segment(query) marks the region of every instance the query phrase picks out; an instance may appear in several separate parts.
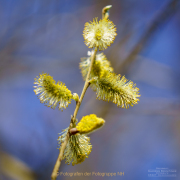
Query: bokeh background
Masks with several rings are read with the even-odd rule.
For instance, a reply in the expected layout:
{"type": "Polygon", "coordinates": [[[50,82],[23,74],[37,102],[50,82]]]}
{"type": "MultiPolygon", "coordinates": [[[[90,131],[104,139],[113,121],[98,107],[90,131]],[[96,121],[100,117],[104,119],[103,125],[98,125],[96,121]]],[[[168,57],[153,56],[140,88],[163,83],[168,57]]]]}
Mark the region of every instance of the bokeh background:
{"type": "Polygon", "coordinates": [[[63,162],[60,168],[60,172],[80,172],[84,173],[101,172],[111,173],[124,172],[124,176],[102,177],[91,176],[87,177],[80,177],[58,176],[57,180],[80,179],[111,179],[142,180],[151,179],[147,170],[159,168],[175,169],[176,177],[156,177],[157,180],[166,179],[180,179],[180,87],[180,60],[180,21],[179,0],[95,0],[15,0],[0,0],[0,180],[49,180],[58,155],[57,144],[58,133],[69,125],[70,117],[73,113],[75,108],[75,102],[71,103],[67,109],[62,112],[57,109],[53,110],[41,104],[33,90],[34,78],[43,72],[49,73],[56,81],[61,80],[73,92],[80,94],[84,83],[79,68],[80,57],[87,57],[88,48],[84,43],[82,34],[85,23],[96,17],[101,18],[101,11],[104,6],[111,4],[110,18],[116,26],[118,35],[111,47],[104,51],[114,68],[116,73],[124,75],[135,83],[140,90],[140,102],[136,105],[127,109],[118,108],[115,104],[96,100],[96,93],[88,89],[77,116],[78,120],[85,115],[94,113],[106,120],[105,126],[98,131],[90,135],[93,148],[89,157],[81,164],[73,166],[67,165],[63,162]]]}

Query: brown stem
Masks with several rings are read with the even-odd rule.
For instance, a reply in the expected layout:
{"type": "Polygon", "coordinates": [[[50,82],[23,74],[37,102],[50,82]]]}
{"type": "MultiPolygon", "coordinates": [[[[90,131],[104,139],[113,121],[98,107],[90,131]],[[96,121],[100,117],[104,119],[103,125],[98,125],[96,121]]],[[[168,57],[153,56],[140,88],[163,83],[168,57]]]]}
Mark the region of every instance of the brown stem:
{"type": "Polygon", "coordinates": [[[68,142],[69,138],[71,133],[70,134],[70,129],[73,128],[73,124],[75,123],[76,117],[77,114],[82,101],[86,91],[90,84],[89,82],[90,74],[90,73],[92,69],[93,64],[95,60],[96,55],[98,48],[96,47],[92,55],[91,56],[91,62],[88,73],[86,79],[83,90],[82,91],[79,101],[76,104],[76,106],[73,117],[72,116],[71,120],[68,133],[67,133],[65,141],[61,144],[60,152],[53,170],[51,177],[52,180],[56,180],[61,163],[61,162],[63,158],[64,151],[68,142]]]}
{"type": "Polygon", "coordinates": [[[76,106],[73,117],[74,118],[72,118],[74,122],[76,118],[76,116],[78,111],[84,96],[86,91],[90,84],[89,82],[90,74],[90,73],[92,69],[93,64],[95,60],[95,57],[97,52],[97,48],[95,48],[94,52],[91,56],[91,62],[88,73],[86,79],[83,90],[82,91],[79,101],[76,106]]]}
{"type": "Polygon", "coordinates": [[[69,133],[68,132],[66,138],[64,142],[61,146],[61,151],[59,152],[59,156],[58,157],[55,165],[52,173],[51,178],[52,180],[56,180],[56,179],[58,175],[59,167],[60,167],[63,156],[64,151],[66,147],[69,137],[69,133]]]}

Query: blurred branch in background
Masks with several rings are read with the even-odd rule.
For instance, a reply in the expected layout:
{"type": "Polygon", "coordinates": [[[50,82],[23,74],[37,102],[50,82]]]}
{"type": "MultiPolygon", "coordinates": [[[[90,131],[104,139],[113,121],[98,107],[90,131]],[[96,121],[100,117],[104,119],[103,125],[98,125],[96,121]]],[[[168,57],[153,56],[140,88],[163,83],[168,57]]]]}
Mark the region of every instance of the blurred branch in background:
{"type": "Polygon", "coordinates": [[[150,24],[148,29],[144,33],[134,47],[127,57],[123,60],[118,69],[121,74],[125,74],[127,71],[132,62],[136,59],[137,55],[145,48],[145,46],[150,39],[151,39],[154,34],[159,28],[161,26],[171,17],[176,13],[180,5],[180,1],[178,0],[171,0],[160,12],[154,19],[151,24],[150,24]]]}
{"type": "Polygon", "coordinates": [[[6,175],[4,176],[14,180],[35,180],[36,178],[36,177],[32,170],[24,163],[18,159],[10,155],[3,152],[0,152],[0,160],[1,158],[0,165],[0,170],[2,175],[6,175]]]}

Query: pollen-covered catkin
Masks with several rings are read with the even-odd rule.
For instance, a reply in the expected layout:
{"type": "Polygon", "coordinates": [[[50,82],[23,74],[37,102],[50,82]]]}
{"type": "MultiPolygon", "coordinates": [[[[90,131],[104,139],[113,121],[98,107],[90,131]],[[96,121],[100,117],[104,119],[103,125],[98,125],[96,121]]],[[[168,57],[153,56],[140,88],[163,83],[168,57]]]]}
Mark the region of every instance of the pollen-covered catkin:
{"type": "Polygon", "coordinates": [[[118,107],[125,108],[129,108],[129,105],[132,106],[139,103],[137,102],[140,100],[137,98],[141,96],[139,94],[139,90],[136,86],[132,81],[128,81],[125,77],[126,76],[116,75],[115,73],[111,72],[107,72],[100,78],[95,79],[97,80],[92,81],[91,86],[94,91],[96,91],[97,97],[99,100],[110,101],[116,104],[117,104],[118,107]]]}
{"type": "MultiPolygon", "coordinates": [[[[88,158],[88,157],[91,152],[92,148],[92,146],[90,142],[90,138],[84,135],[79,134],[75,134],[70,136],[66,147],[64,152],[63,159],[65,159],[65,163],[67,163],[69,165],[71,162],[73,166],[82,162],[86,159],[84,158],[88,158]]],[[[58,140],[60,145],[61,144],[65,141],[65,138],[68,132],[68,128],[63,131],[61,137],[60,135],[58,140]]]]}
{"type": "Polygon", "coordinates": [[[71,103],[71,100],[73,96],[71,93],[71,91],[66,87],[64,83],[60,82],[56,82],[49,74],[45,73],[41,74],[35,78],[35,80],[34,84],[36,84],[34,91],[37,96],[38,94],[39,100],[40,98],[41,103],[45,103],[46,106],[51,107],[54,109],[58,105],[59,110],[68,107],[68,104],[71,103]],[[59,102],[59,106],[58,104],[59,102]]]}
{"type": "MultiPolygon", "coordinates": [[[[90,86],[95,92],[96,90],[97,97],[99,100],[110,101],[114,103],[119,107],[124,108],[128,108],[130,104],[131,107],[132,106],[138,103],[139,99],[137,98],[140,97],[139,92],[139,90],[133,82],[126,79],[125,76],[118,75],[114,73],[110,63],[107,59],[105,55],[102,53],[96,55],[96,59],[94,63],[93,68],[90,75],[90,86]]],[[[86,79],[87,73],[89,69],[90,63],[90,57],[82,58],[81,59],[80,68],[84,80],[86,79]]],[[[89,53],[88,51],[88,55],[91,55],[90,51],[89,53]]]]}
{"type": "MultiPolygon", "coordinates": [[[[102,75],[108,71],[113,72],[113,69],[111,65],[110,61],[108,61],[104,53],[97,53],[96,56],[95,62],[94,62],[92,70],[90,74],[90,79],[95,77],[99,77],[104,76],[102,75]]],[[[88,51],[88,57],[85,57],[81,58],[81,61],[79,67],[80,67],[83,78],[85,80],[90,66],[91,58],[92,57],[90,57],[93,52],[88,51]]]]}
{"type": "Polygon", "coordinates": [[[100,51],[105,49],[113,43],[116,35],[117,35],[115,26],[111,20],[104,18],[102,21],[101,19],[98,23],[98,18],[94,18],[92,23],[91,21],[86,23],[85,22],[85,27],[83,32],[83,36],[85,41],[85,44],[90,48],[97,47],[100,51]]]}

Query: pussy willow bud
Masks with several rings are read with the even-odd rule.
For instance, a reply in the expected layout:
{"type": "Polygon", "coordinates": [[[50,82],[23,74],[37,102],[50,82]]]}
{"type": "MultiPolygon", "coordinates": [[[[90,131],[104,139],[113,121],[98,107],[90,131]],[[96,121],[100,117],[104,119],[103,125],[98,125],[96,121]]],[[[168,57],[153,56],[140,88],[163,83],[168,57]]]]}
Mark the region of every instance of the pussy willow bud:
{"type": "Polygon", "coordinates": [[[99,118],[94,114],[90,114],[92,115],[87,115],[83,117],[77,125],[76,128],[79,132],[81,134],[87,134],[92,132],[98,129],[103,126],[105,122],[104,119],[100,118],[99,118]]]}

